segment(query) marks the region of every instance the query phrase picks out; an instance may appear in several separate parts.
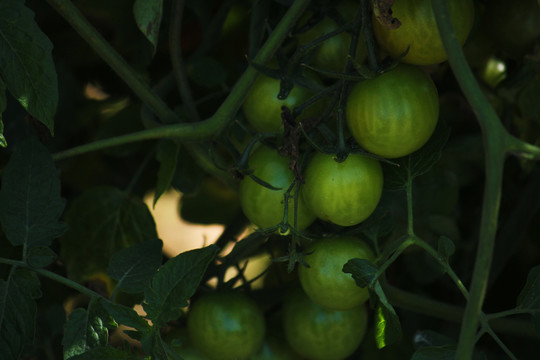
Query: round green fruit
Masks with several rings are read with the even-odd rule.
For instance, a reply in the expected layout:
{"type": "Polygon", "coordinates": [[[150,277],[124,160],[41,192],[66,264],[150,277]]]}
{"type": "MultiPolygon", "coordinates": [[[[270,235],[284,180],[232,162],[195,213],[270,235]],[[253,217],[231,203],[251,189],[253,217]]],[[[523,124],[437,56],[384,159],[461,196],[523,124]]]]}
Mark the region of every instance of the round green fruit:
{"type": "Polygon", "coordinates": [[[401,64],[392,70],[373,79],[362,81],[356,84],[352,89],[347,100],[346,111],[347,124],[354,138],[365,149],[377,155],[387,158],[395,158],[405,156],[417,150],[426,143],[434,131],[437,124],[439,113],[439,102],[437,90],[431,78],[419,68],[411,65],[401,64]]]}
{"type": "Polygon", "coordinates": [[[309,359],[318,360],[338,360],[347,358],[356,350],[363,340],[365,335],[368,321],[366,307],[363,305],[344,311],[325,309],[311,301],[303,291],[296,291],[287,298],[284,304],[284,330],[287,341],[298,354],[309,359]]]}
{"type": "MultiPolygon", "coordinates": [[[[431,1],[425,0],[397,0],[391,7],[393,17],[398,19],[402,24],[397,28],[391,29],[377,19],[373,20],[375,36],[379,45],[393,57],[397,58],[409,48],[407,55],[403,58],[402,62],[419,65],[428,65],[440,63],[447,60],[447,55],[441,40],[432,9],[431,1]]],[[[451,0],[447,3],[454,30],[460,43],[464,44],[471,30],[474,20],[474,5],[472,0],[451,0]]]]}
{"type": "MultiPolygon", "coordinates": [[[[275,150],[265,146],[261,146],[255,150],[248,160],[249,168],[254,170],[253,175],[274,187],[281,190],[274,190],[263,186],[247,176],[242,181],[240,185],[240,200],[243,211],[247,218],[254,224],[260,228],[267,228],[275,226],[281,223],[284,217],[284,195],[294,180],[294,174],[289,168],[289,162],[288,158],[280,156],[275,150]]],[[[300,196],[298,196],[297,217],[297,229],[302,230],[311,224],[316,218],[306,205],[300,196]]],[[[294,192],[291,192],[288,203],[288,219],[289,225],[294,226],[294,192]]]]}
{"type": "Polygon", "coordinates": [[[187,321],[187,326],[190,339],[196,348],[213,360],[227,360],[248,359],[258,351],[263,342],[265,334],[265,319],[257,304],[245,294],[237,292],[216,292],[203,295],[190,306],[187,321]]]}
{"type": "Polygon", "coordinates": [[[375,209],[381,197],[383,186],[383,174],[379,161],[361,154],[350,154],[344,162],[336,162],[332,156],[318,152],[309,162],[304,175],[305,183],[302,189],[302,197],[309,208],[321,219],[342,226],[353,226],[365,220],[375,209]]]}
{"type": "Polygon", "coordinates": [[[351,275],[343,272],[343,267],[350,259],[357,258],[373,261],[376,257],[368,245],[356,237],[343,236],[335,238],[326,238],[315,241],[306,248],[306,254],[303,258],[310,267],[300,266],[298,272],[301,286],[312,301],[325,308],[336,310],[347,310],[363,304],[369,297],[367,288],[362,288],[357,285],[351,275]]]}

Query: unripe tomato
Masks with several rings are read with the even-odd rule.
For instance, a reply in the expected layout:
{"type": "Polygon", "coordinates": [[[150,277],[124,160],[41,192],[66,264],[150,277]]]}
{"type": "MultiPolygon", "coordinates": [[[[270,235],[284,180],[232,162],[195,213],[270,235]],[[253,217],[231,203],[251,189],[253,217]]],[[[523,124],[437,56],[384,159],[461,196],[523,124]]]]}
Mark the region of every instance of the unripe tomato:
{"type": "Polygon", "coordinates": [[[286,339],[294,350],[299,354],[309,359],[318,360],[333,360],[344,359],[353,353],[362,342],[366,332],[368,318],[366,307],[362,305],[349,310],[342,311],[325,309],[316,304],[302,291],[296,291],[287,298],[284,304],[284,330],[286,339]]]}
{"type": "Polygon", "coordinates": [[[286,342],[284,339],[273,337],[267,337],[259,351],[255,355],[250,358],[250,360],[300,360],[300,357],[296,354],[294,352],[286,342]]]}
{"type": "MultiPolygon", "coordinates": [[[[431,0],[396,0],[391,8],[393,16],[401,22],[401,26],[395,29],[390,29],[376,19],[373,20],[375,36],[380,46],[396,59],[410,47],[409,51],[402,61],[407,63],[419,65],[428,65],[440,63],[447,60],[447,55],[441,40],[432,9],[431,0]]],[[[447,0],[451,20],[459,42],[463,44],[468,37],[474,21],[474,5],[472,0],[447,0]]]]}
{"type": "Polygon", "coordinates": [[[383,185],[383,176],[381,166],[377,160],[360,154],[350,154],[345,161],[340,163],[335,161],[333,156],[321,153],[317,153],[310,161],[305,172],[305,183],[302,189],[303,198],[310,209],[321,219],[342,226],[350,226],[358,224],[367,218],[375,209],[381,197],[383,185]]]}
{"type": "Polygon", "coordinates": [[[300,266],[298,272],[301,286],[312,301],[325,308],[336,310],[347,310],[364,303],[369,297],[367,288],[362,288],[357,285],[351,275],[342,271],[344,265],[351,259],[356,258],[374,260],[375,256],[368,244],[355,237],[347,236],[343,236],[335,238],[326,238],[315,241],[306,248],[304,259],[310,267],[300,266]]]}
{"type": "MultiPolygon", "coordinates": [[[[292,110],[297,106],[302,104],[315,94],[306,88],[296,85],[292,89],[286,99],[281,100],[277,97],[280,91],[280,80],[260,74],[253,86],[250,90],[242,106],[244,114],[247,120],[254,129],[259,132],[283,132],[283,127],[281,114],[283,105],[292,110]]],[[[319,108],[319,104],[315,103],[308,106],[305,110],[298,118],[298,120],[315,115],[319,108]]]]}
{"type": "MultiPolygon", "coordinates": [[[[343,72],[347,59],[352,38],[351,34],[347,32],[343,32],[326,40],[312,50],[314,52],[313,56],[312,65],[320,69],[338,72],[343,72]]],[[[303,45],[311,42],[318,38],[338,29],[339,25],[329,17],[325,17],[319,22],[308,30],[297,35],[299,44],[303,45]]],[[[337,6],[338,11],[345,21],[352,22],[359,9],[359,3],[352,1],[346,0],[340,2],[337,6]]],[[[367,54],[367,50],[365,44],[361,35],[358,38],[355,60],[360,63],[363,62],[367,54]]],[[[309,15],[303,17],[300,22],[300,27],[309,20],[309,15]]]]}
{"type": "MultiPolygon", "coordinates": [[[[262,146],[255,150],[249,159],[249,168],[254,170],[253,175],[276,188],[280,188],[280,190],[273,190],[265,187],[259,184],[249,177],[245,176],[240,185],[240,198],[241,206],[246,216],[252,223],[261,228],[267,228],[277,225],[282,222],[284,215],[284,195],[294,180],[294,174],[289,168],[289,159],[281,156],[274,150],[266,146],[262,146]]],[[[311,224],[316,218],[312,211],[306,206],[301,196],[298,196],[297,221],[297,229],[302,230],[311,224]]],[[[288,221],[290,225],[294,225],[294,190],[289,198],[288,209],[288,221]]]]}
{"type": "Polygon", "coordinates": [[[191,305],[188,313],[187,326],[190,339],[196,348],[212,359],[223,360],[248,359],[258,351],[263,342],[265,334],[265,319],[257,304],[246,295],[238,292],[218,292],[203,295],[191,305]]]}
{"type": "Polygon", "coordinates": [[[352,89],[348,98],[346,112],[348,126],[354,138],[365,149],[375,154],[388,158],[395,158],[407,155],[415,151],[425,144],[432,134],[437,124],[439,112],[439,102],[437,90],[431,78],[419,68],[409,65],[401,64],[394,69],[373,79],[359,82],[352,89]]]}

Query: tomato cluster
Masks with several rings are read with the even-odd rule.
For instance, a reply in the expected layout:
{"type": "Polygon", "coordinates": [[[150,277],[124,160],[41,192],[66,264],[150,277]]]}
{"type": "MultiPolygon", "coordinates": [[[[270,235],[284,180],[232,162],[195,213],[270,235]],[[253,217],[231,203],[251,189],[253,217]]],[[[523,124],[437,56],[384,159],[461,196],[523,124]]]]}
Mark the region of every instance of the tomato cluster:
{"type": "MultiPolygon", "coordinates": [[[[341,235],[317,238],[309,232],[317,222],[316,229],[345,230],[362,223],[374,213],[383,194],[384,176],[380,162],[407,156],[423,147],[435,131],[439,116],[439,98],[435,83],[421,65],[434,65],[445,61],[446,55],[437,31],[429,1],[399,0],[391,10],[401,23],[399,29],[390,29],[382,17],[373,15],[373,33],[378,44],[371,55],[386,65],[371,70],[371,75],[353,82],[339,74],[358,75],[353,69],[362,67],[369,49],[353,28],[361,14],[357,3],[346,0],[331,8],[327,16],[321,11],[308,12],[300,19],[296,33],[297,49],[309,49],[304,59],[322,78],[316,82],[326,86],[341,81],[341,94],[337,100],[319,99],[325,111],[314,105],[302,106],[317,93],[296,83],[285,99],[278,98],[286,71],[278,79],[264,74],[259,77],[244,102],[241,112],[253,134],[259,133],[248,147],[240,169],[242,173],[239,192],[242,210],[251,223],[269,236],[293,234],[288,249],[299,263],[296,288],[279,302],[285,339],[271,340],[266,336],[263,312],[242,292],[207,294],[191,304],[188,316],[188,329],[194,345],[212,359],[270,359],[272,351],[281,351],[281,358],[295,358],[294,352],[307,359],[344,359],[354,353],[364,339],[369,317],[366,303],[369,297],[367,289],[359,287],[351,275],[343,272],[343,267],[350,259],[359,258],[375,263],[378,257],[369,244],[358,237],[341,235]],[[331,137],[326,136],[328,129],[338,129],[331,137]],[[296,119],[295,107],[304,108],[296,119]],[[336,35],[319,42],[334,30],[336,35]]],[[[449,2],[451,13],[460,41],[464,42],[472,26],[474,8],[471,0],[449,2]]]]}

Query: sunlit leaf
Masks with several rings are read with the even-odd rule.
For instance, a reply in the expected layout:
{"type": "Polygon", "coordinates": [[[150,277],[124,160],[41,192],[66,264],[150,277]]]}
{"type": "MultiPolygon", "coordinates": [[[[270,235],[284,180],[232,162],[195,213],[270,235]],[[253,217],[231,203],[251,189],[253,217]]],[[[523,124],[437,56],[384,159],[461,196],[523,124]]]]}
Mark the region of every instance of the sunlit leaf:
{"type": "Polygon", "coordinates": [[[135,20],[139,29],[151,43],[155,53],[159,37],[159,33],[162,17],[163,0],[135,0],[133,7],[133,9],[135,20]]]}
{"type": "Polygon", "coordinates": [[[58,95],[57,76],[52,56],[53,45],[49,39],[39,28],[35,21],[33,12],[25,6],[25,2],[18,0],[1,0],[0,5],[0,76],[4,81],[7,88],[13,97],[34,117],[41,122],[53,133],[54,129],[54,118],[58,101],[58,95]]]}
{"type": "Polygon", "coordinates": [[[34,299],[41,297],[40,284],[39,280],[35,273],[22,269],[18,269],[6,280],[0,279],[0,353],[5,360],[18,360],[24,346],[31,343],[34,339],[36,315],[36,303],[34,299]]]}
{"type": "Polygon", "coordinates": [[[64,210],[65,202],[61,197],[59,174],[50,155],[44,146],[36,139],[32,137],[20,143],[11,157],[2,175],[2,182],[0,192],[0,219],[4,233],[12,245],[25,245],[27,249],[37,246],[49,246],[53,240],[66,231],[66,224],[58,221],[64,210]]]}
{"type": "Polygon", "coordinates": [[[182,253],[171,259],[161,266],[153,278],[150,286],[145,291],[145,301],[143,305],[149,319],[156,325],[160,326],[164,325],[169,321],[178,318],[181,314],[181,308],[187,306],[187,301],[193,294],[196,290],[209,264],[215,257],[219,250],[214,244],[204,248],[189,251],[182,253]]]}
{"type": "Polygon", "coordinates": [[[401,324],[397,315],[394,309],[387,299],[378,281],[377,281],[374,287],[374,292],[378,298],[378,302],[375,311],[375,338],[377,346],[380,349],[398,342],[401,340],[402,336],[401,324]]]}

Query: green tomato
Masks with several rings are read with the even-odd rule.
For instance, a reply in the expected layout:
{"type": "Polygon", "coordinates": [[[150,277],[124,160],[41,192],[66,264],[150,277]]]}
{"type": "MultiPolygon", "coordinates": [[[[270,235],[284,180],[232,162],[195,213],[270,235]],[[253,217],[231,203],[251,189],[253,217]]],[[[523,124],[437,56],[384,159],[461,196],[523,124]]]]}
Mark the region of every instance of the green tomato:
{"type": "MultiPolygon", "coordinates": [[[[273,190],[263,186],[246,176],[242,181],[240,185],[240,203],[246,217],[254,224],[260,228],[267,228],[280,224],[284,217],[284,195],[294,180],[294,174],[289,168],[289,160],[285,157],[280,156],[275,150],[265,146],[262,146],[255,150],[249,159],[249,168],[254,170],[253,175],[276,188],[280,188],[280,190],[273,190]]],[[[298,196],[297,219],[297,229],[302,230],[308,226],[315,220],[315,216],[304,203],[301,196],[298,196]]],[[[291,192],[288,204],[288,221],[291,226],[294,225],[294,192],[291,192]]]]}
{"type": "Polygon", "coordinates": [[[309,162],[304,175],[305,183],[302,189],[302,197],[310,209],[321,219],[342,226],[353,226],[365,220],[375,209],[382,195],[383,181],[382,168],[377,160],[360,154],[350,154],[345,161],[340,163],[335,161],[332,156],[321,153],[317,153],[309,162]]]}
{"type": "MultiPolygon", "coordinates": [[[[421,65],[428,65],[440,63],[447,60],[447,55],[441,40],[432,9],[431,1],[425,0],[397,0],[391,7],[393,17],[398,18],[402,25],[395,29],[390,29],[376,19],[373,20],[375,36],[380,46],[389,53],[391,57],[397,58],[406,51],[410,45],[409,51],[402,61],[406,63],[421,65]]],[[[451,0],[447,2],[451,20],[459,42],[463,45],[468,36],[474,21],[474,5],[472,0],[451,0]]]]}
{"type": "MultiPolygon", "coordinates": [[[[348,57],[352,36],[347,32],[343,32],[326,40],[312,50],[314,52],[311,64],[316,67],[325,70],[337,72],[343,72],[348,57]]],[[[339,28],[338,24],[329,17],[325,17],[308,30],[297,35],[298,42],[302,45],[309,43],[339,28]]],[[[359,3],[352,1],[346,0],[341,2],[337,5],[337,9],[346,22],[352,22],[359,9],[359,3]]],[[[360,63],[363,62],[367,54],[367,49],[362,37],[358,35],[358,39],[355,60],[360,63]]],[[[308,15],[302,18],[300,22],[301,26],[308,21],[310,16],[308,15]]]]}
{"type": "Polygon", "coordinates": [[[355,237],[343,236],[335,238],[326,238],[315,241],[307,247],[304,259],[310,267],[300,266],[298,272],[301,286],[312,301],[325,308],[336,310],[345,310],[353,308],[364,303],[369,297],[367,288],[362,288],[357,285],[351,275],[342,271],[344,265],[351,259],[356,258],[374,260],[375,255],[366,243],[355,237]]]}
{"type": "MultiPolygon", "coordinates": [[[[253,86],[250,90],[242,106],[244,114],[247,120],[254,129],[259,132],[283,132],[282,116],[282,106],[287,106],[291,111],[297,106],[305,102],[315,94],[311,90],[295,85],[292,89],[286,99],[281,100],[277,97],[280,91],[280,80],[260,74],[253,86]]],[[[315,116],[320,109],[319,101],[307,107],[304,111],[297,119],[300,120],[309,117],[315,116]]]]}
{"type": "Polygon", "coordinates": [[[373,79],[359,82],[352,88],[347,101],[346,114],[348,127],[356,141],[365,149],[375,154],[388,158],[395,158],[405,156],[417,150],[426,143],[432,134],[437,124],[439,113],[439,102],[437,90],[431,78],[419,68],[411,65],[401,64],[392,70],[373,79]]]}
{"type": "Polygon", "coordinates": [[[250,360],[299,360],[300,358],[290,347],[285,341],[279,338],[273,337],[267,337],[259,351],[255,355],[250,358],[250,360]]]}
{"type": "Polygon", "coordinates": [[[303,291],[296,291],[287,298],[284,304],[284,317],[283,321],[285,336],[292,348],[300,355],[313,360],[335,360],[344,359],[352,354],[362,342],[365,335],[368,321],[366,307],[362,305],[349,310],[332,310],[323,308],[311,301],[303,291]]]}
{"type": "MultiPolygon", "coordinates": [[[[185,360],[209,360],[209,358],[204,355],[196,348],[193,345],[189,339],[188,330],[184,327],[178,327],[165,334],[164,339],[171,347],[171,348],[185,360]]],[[[173,358],[169,356],[169,360],[173,358]]]]}
{"type": "Polygon", "coordinates": [[[190,339],[196,348],[212,359],[221,360],[248,359],[258,351],[263,342],[265,334],[265,319],[262,312],[256,303],[245,294],[237,292],[216,292],[203,295],[190,306],[187,321],[187,326],[190,339]]]}

